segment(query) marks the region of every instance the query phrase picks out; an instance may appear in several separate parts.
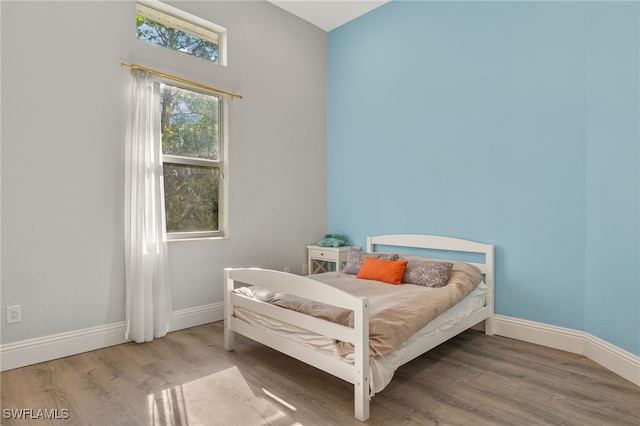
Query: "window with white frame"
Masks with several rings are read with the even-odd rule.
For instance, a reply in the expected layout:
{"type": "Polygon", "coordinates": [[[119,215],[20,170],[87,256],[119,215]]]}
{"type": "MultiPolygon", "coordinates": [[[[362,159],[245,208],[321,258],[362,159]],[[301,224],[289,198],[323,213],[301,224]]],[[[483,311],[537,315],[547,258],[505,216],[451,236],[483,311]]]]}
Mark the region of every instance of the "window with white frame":
{"type": "Polygon", "coordinates": [[[159,2],[136,2],[136,31],[138,39],[157,45],[216,63],[225,64],[224,57],[224,47],[225,29],[200,18],[159,2]]]}
{"type": "Polygon", "coordinates": [[[223,100],[219,95],[199,92],[188,88],[163,84],[161,88],[161,122],[166,220],[168,238],[173,239],[195,237],[222,236],[222,213],[221,204],[223,192],[221,183],[223,176],[221,120],[223,100]]]}

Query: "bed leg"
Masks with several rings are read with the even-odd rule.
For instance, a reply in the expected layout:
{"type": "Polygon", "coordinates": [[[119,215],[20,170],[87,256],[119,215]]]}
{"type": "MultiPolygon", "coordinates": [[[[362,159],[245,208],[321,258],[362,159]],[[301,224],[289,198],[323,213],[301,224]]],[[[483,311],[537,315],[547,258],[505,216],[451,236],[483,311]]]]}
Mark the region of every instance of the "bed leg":
{"type": "Polygon", "coordinates": [[[484,330],[486,335],[492,336],[494,333],[494,328],[493,319],[494,318],[490,317],[486,319],[485,318],[484,330]]]}
{"type": "Polygon", "coordinates": [[[369,385],[368,378],[364,378],[366,379],[354,385],[355,413],[355,418],[360,421],[365,422],[369,417],[369,385]]]}
{"type": "Polygon", "coordinates": [[[234,350],[235,339],[234,338],[234,331],[230,330],[227,324],[227,322],[225,319],[224,332],[224,347],[226,351],[230,351],[234,350]]]}
{"type": "Polygon", "coordinates": [[[224,284],[225,288],[224,295],[224,347],[226,351],[232,351],[234,348],[234,333],[231,327],[231,323],[233,315],[233,307],[231,304],[231,293],[235,287],[234,281],[230,277],[231,269],[225,267],[224,274],[224,284]]]}

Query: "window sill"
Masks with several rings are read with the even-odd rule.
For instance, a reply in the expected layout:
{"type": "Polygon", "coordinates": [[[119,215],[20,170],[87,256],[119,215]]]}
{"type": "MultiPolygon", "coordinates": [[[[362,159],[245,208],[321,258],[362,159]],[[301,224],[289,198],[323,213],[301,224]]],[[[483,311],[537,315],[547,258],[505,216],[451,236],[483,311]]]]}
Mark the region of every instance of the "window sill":
{"type": "Polygon", "coordinates": [[[211,240],[226,240],[230,238],[227,236],[217,236],[213,237],[209,236],[204,236],[202,237],[190,237],[171,239],[167,239],[167,243],[186,242],[204,241],[211,240]]]}

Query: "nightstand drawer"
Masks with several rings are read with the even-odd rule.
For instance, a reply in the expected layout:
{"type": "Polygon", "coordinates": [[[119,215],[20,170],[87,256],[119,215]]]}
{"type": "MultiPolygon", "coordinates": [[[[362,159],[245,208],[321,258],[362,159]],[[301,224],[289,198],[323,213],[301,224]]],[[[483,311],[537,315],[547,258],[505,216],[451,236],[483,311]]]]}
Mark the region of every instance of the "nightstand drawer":
{"type": "Polygon", "coordinates": [[[338,258],[338,252],[335,250],[313,249],[309,249],[309,256],[314,259],[325,259],[331,261],[336,261],[338,258]]]}

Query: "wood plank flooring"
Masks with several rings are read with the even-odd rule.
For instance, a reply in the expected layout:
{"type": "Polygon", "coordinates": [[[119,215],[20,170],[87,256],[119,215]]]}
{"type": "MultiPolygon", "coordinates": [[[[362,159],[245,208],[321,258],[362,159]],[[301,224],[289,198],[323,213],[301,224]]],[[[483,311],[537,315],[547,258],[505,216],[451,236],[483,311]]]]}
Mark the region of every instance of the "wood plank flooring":
{"type": "MultiPolygon", "coordinates": [[[[239,426],[272,425],[362,425],[353,416],[353,391],[351,385],[325,373],[240,336],[236,338],[236,351],[226,352],[223,348],[223,325],[219,322],[172,333],[164,338],[143,344],[129,343],[0,373],[1,412],[0,423],[4,425],[206,425],[239,426]],[[16,412],[29,418],[14,419],[16,412]]],[[[370,425],[640,425],[640,388],[581,356],[496,336],[486,336],[476,331],[468,331],[398,369],[391,383],[372,399],[370,425]]]]}

